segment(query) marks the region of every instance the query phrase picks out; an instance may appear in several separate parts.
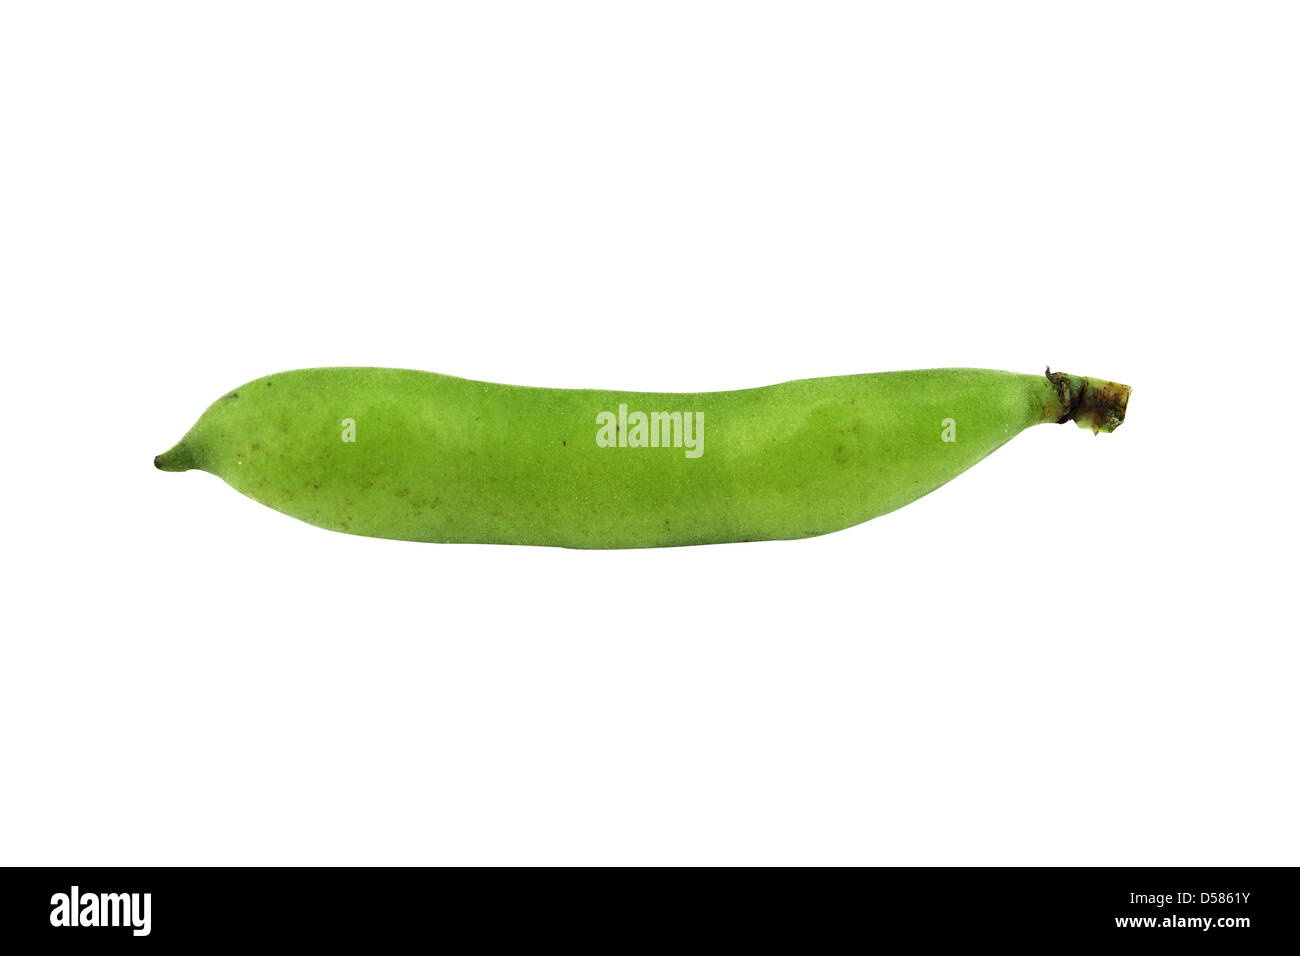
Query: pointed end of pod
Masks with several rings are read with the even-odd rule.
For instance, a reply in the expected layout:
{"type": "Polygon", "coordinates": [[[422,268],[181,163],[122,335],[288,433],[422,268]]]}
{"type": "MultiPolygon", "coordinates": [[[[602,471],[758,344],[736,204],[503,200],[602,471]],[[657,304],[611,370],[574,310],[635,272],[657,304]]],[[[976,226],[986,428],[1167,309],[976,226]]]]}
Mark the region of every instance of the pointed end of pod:
{"type": "Polygon", "coordinates": [[[1048,380],[1055,386],[1063,412],[1058,421],[1062,423],[1073,420],[1082,428],[1091,429],[1094,434],[1101,432],[1111,433],[1124,422],[1131,387],[1119,383],[1061,373],[1052,373],[1049,366],[1046,372],[1048,380]]]}
{"type": "Polygon", "coordinates": [[[196,467],[189,449],[183,443],[179,443],[168,451],[156,456],[154,460],[154,466],[161,471],[172,472],[183,472],[196,467]]]}

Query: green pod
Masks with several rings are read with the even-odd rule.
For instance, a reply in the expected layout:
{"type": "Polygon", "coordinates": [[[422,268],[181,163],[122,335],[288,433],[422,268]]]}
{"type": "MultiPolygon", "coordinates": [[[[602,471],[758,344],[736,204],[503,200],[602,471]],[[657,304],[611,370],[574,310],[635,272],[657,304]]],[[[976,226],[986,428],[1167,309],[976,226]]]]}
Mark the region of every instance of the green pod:
{"type": "Polygon", "coordinates": [[[323,528],[368,536],[421,541],[545,545],[581,548],[634,548],[809,537],[850,527],[908,504],[946,483],[1031,425],[1072,420],[1095,431],[1112,431],[1123,419],[1129,387],[1049,371],[1046,376],[977,369],[940,369],[817,378],[758,388],[708,393],[657,393],[509,386],[417,371],[376,368],[317,368],[280,373],[250,382],[216,401],[177,445],[154,461],[162,471],[206,470],[270,508],[323,528]]]}

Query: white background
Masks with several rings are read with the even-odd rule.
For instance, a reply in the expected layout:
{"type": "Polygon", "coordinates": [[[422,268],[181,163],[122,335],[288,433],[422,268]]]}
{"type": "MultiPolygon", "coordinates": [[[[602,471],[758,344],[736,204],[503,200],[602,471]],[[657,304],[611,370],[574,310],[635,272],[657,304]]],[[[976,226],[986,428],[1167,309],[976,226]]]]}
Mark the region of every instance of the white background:
{"type": "Polygon", "coordinates": [[[0,861],[24,864],[440,863],[1297,864],[1295,324],[1300,314],[1300,36],[1294,5],[1257,3],[655,3],[6,3],[0,16],[0,306],[4,327],[4,629],[0,692],[0,861]],[[204,473],[160,474],[151,465],[214,399],[250,378],[290,368],[346,363],[414,367],[508,383],[666,390],[741,388],[808,376],[958,364],[1037,372],[1045,365],[1134,385],[1128,422],[1111,437],[1055,426],[1033,429],[931,497],[864,526],[806,541],[631,552],[410,544],[327,533],[261,508],[204,473]]]}

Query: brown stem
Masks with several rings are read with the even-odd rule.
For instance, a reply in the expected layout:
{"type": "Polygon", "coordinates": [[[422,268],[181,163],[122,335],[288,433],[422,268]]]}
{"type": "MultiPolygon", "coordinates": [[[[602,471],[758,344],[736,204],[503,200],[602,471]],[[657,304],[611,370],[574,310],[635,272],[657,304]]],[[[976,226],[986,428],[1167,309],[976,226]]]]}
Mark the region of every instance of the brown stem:
{"type": "Polygon", "coordinates": [[[1046,376],[1055,388],[1064,412],[1058,423],[1074,420],[1080,427],[1089,428],[1094,432],[1112,432],[1123,423],[1131,388],[1118,383],[1061,373],[1053,373],[1048,366],[1046,376]]]}

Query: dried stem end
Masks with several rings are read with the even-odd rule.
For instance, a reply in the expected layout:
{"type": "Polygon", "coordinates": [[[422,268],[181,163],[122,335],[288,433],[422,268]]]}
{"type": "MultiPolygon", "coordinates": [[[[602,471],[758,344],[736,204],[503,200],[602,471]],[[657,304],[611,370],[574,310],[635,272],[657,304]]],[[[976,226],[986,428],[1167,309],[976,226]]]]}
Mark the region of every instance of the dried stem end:
{"type": "Polygon", "coordinates": [[[1063,410],[1059,423],[1074,420],[1081,428],[1088,428],[1095,432],[1113,432],[1124,420],[1131,387],[1122,384],[1051,371],[1049,366],[1045,374],[1055,388],[1063,410]]]}

